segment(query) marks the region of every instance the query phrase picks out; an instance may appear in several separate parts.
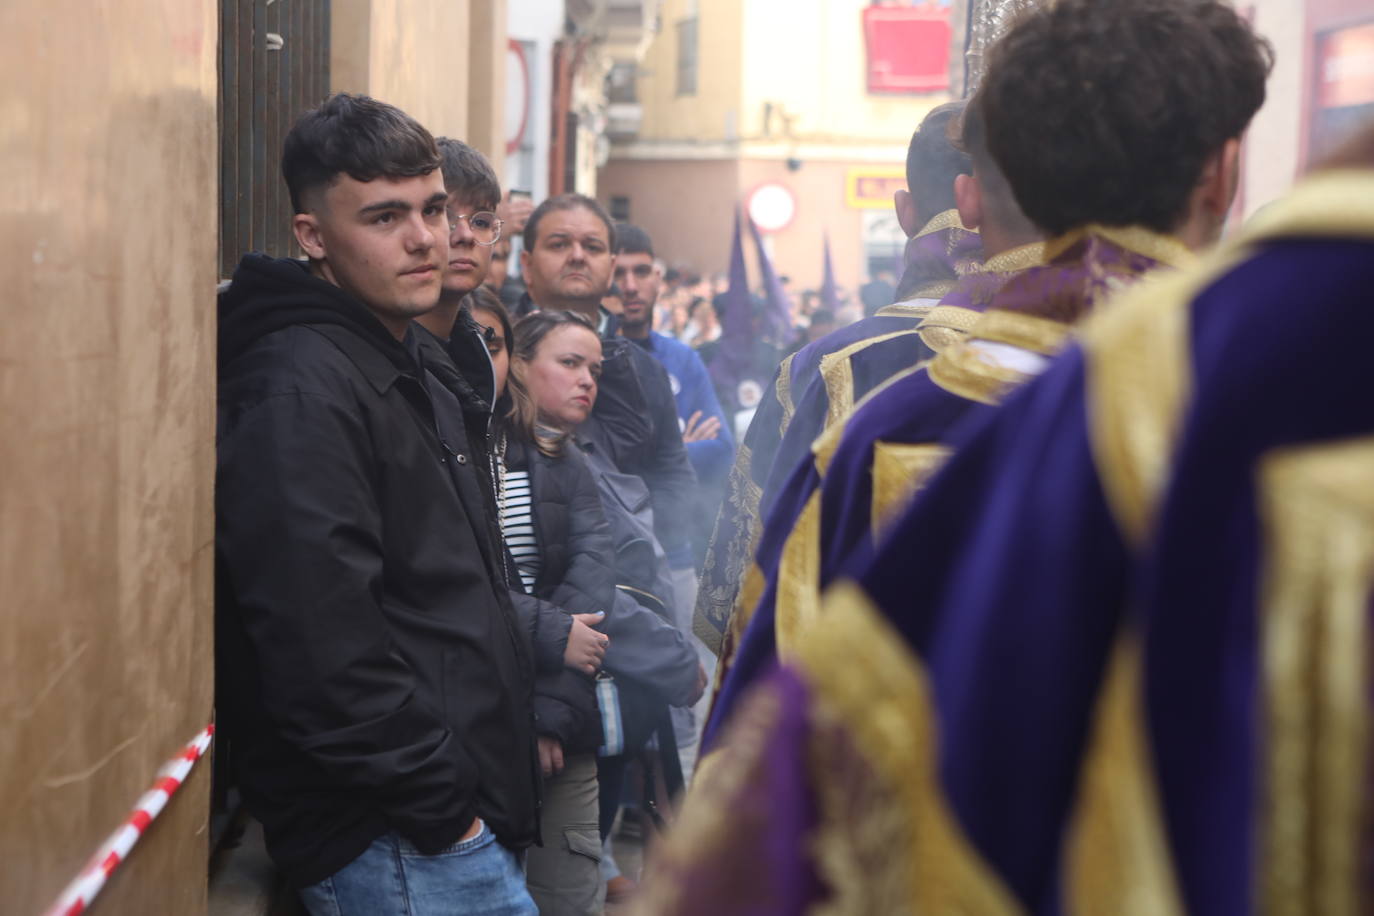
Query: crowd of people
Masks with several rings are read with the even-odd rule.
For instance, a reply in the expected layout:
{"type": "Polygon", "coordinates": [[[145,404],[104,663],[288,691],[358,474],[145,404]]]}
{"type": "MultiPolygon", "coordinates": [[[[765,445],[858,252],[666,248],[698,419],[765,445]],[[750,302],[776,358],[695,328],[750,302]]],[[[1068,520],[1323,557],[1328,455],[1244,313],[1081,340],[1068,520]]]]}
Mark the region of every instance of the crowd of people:
{"type": "Polygon", "coordinates": [[[671,268],[644,228],[616,222],[589,196],[513,199],[480,153],[367,96],[335,95],[292,127],[281,158],[303,260],[247,254],[219,299],[219,410],[216,506],[218,718],[234,777],[278,864],[311,914],[595,914],[617,898],[650,913],[1141,912],[1352,912],[1369,891],[1367,697],[1374,657],[1367,611],[1374,571],[1374,420],[1357,394],[1369,388],[1361,294],[1374,280],[1374,131],[1226,241],[1245,128],[1263,103],[1273,52],[1222,0],[1059,0],[1018,20],[994,47],[974,96],[934,108],[913,133],[895,213],[908,238],[901,275],[876,275],[853,300],[830,289],[791,296],[782,277],[751,293],[735,270],[711,277],[671,268]],[[611,840],[624,805],[661,812],[682,804],[639,885],[617,870],[611,840]]]}

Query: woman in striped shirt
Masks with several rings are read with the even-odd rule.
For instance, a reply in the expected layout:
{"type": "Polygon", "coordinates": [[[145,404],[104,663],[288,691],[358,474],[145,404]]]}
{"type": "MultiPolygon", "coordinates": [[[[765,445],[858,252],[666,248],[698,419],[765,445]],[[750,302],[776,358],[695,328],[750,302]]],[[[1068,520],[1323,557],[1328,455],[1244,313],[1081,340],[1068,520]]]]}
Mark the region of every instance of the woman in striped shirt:
{"type": "MultiPolygon", "coordinates": [[[[573,429],[587,417],[596,398],[601,359],[601,340],[588,323],[571,312],[537,312],[520,321],[511,340],[511,329],[499,305],[483,299],[473,301],[473,318],[488,328],[488,344],[499,381],[509,363],[505,392],[497,404],[494,440],[497,506],[513,572],[510,586],[579,616],[609,609],[615,599],[614,553],[598,490],[577,449],[569,445],[573,429]]],[[[603,738],[593,679],[580,671],[567,669],[536,678],[534,705],[540,759],[545,779],[541,822],[543,845],[530,850],[527,860],[528,889],[543,913],[600,913],[601,900],[599,811],[596,755],[603,738]]],[[[609,637],[595,633],[603,649],[609,637]]]]}

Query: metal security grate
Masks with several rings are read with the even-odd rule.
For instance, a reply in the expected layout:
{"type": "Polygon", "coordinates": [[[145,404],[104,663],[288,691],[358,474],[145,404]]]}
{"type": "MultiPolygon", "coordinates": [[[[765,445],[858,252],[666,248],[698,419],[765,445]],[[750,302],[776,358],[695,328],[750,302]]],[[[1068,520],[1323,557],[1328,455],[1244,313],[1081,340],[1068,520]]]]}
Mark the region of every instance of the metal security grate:
{"type": "Polygon", "coordinates": [[[290,234],[290,201],[279,171],[282,140],[297,116],[323,101],[329,93],[330,25],[330,0],[221,0],[220,109],[221,178],[219,268],[221,277],[229,277],[242,254],[255,250],[278,256],[300,254],[290,234]]]}

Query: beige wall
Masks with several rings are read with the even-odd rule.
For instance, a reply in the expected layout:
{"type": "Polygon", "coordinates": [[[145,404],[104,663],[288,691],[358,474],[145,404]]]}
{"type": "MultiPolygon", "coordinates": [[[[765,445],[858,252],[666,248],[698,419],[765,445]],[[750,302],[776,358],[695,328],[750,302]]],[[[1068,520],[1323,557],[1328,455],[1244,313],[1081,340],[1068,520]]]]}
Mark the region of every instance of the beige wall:
{"type": "Polygon", "coordinates": [[[739,182],[737,162],[721,160],[636,161],[612,161],[600,172],[597,198],[607,205],[613,196],[624,195],[630,198],[630,220],[649,232],[659,256],[672,265],[686,265],[703,272],[725,271],[728,266],[732,226],[731,215],[739,182]]]}
{"type": "Polygon", "coordinates": [[[866,0],[751,0],[744,4],[744,45],[751,50],[744,60],[742,134],[748,138],[762,135],[764,104],[769,101],[794,116],[793,129],[799,140],[814,142],[905,144],[928,109],[949,99],[947,94],[894,95],[872,94],[867,92],[866,55],[861,16],[866,0]]]}
{"type": "Polygon", "coordinates": [[[638,92],[644,115],[640,136],[647,140],[683,140],[695,142],[717,142],[738,137],[737,124],[742,103],[742,68],[745,62],[742,25],[746,4],[733,0],[697,0],[699,47],[698,90],[694,96],[677,96],[677,25],[686,15],[689,0],[664,0],[660,11],[661,31],[648,48],[640,69],[638,92]]]}
{"type": "Polygon", "coordinates": [[[503,119],[506,30],[505,0],[333,0],[331,14],[331,85],[332,90],[365,93],[398,106],[424,124],[433,133],[468,140],[492,158],[499,171],[504,156],[503,119]]]}
{"type": "Polygon", "coordinates": [[[469,109],[467,129],[462,139],[485,154],[500,176],[504,176],[505,142],[505,90],[507,43],[507,0],[470,0],[469,46],[467,50],[469,109]]]}
{"type": "MultiPolygon", "coordinates": [[[[0,578],[5,594],[0,623],[0,852],[5,912],[34,913],[44,910],[151,784],[159,767],[210,720],[214,333],[217,174],[216,81],[218,11],[213,0],[125,0],[117,9],[71,0],[7,0],[0,9],[7,50],[0,58],[0,154],[8,174],[0,212],[0,274],[8,278],[0,350],[0,406],[6,428],[0,450],[0,578]]],[[[103,894],[94,912],[196,914],[204,910],[209,765],[202,763],[103,894]]]]}
{"type": "Polygon", "coordinates": [[[636,139],[614,145],[597,189],[603,202],[622,194],[631,197],[634,218],[650,228],[666,256],[705,271],[723,270],[728,260],[729,208],[765,180],[780,180],[792,190],[799,206],[793,223],[773,238],[776,265],[801,289],[820,286],[823,233],[828,230],[838,283],[853,289],[868,279],[863,255],[862,214],[845,203],[847,170],[856,165],[901,167],[911,134],[928,111],[949,98],[944,94],[886,96],[867,93],[866,58],[861,16],[865,0],[699,0],[701,84],[696,97],[676,97],[677,24],[688,7],[688,0],[664,0],[661,31],[647,52],[638,86],[644,121],[636,139]],[[779,116],[765,124],[765,105],[790,117],[790,131],[779,116]],[[797,172],[785,167],[790,156],[802,161],[797,172]]]}
{"type": "MultiPolygon", "coordinates": [[[[772,135],[765,135],[764,105],[771,102],[792,116],[795,139],[801,143],[904,144],[927,110],[948,99],[944,94],[884,96],[867,93],[861,13],[865,0],[699,0],[699,84],[694,96],[677,96],[677,24],[688,11],[688,0],[665,0],[661,12],[661,31],[648,48],[637,87],[644,117],[638,140],[647,144],[681,140],[701,145],[737,140],[752,142],[780,140],[781,121],[774,120],[772,135]]],[[[757,150],[745,155],[787,154],[783,151],[757,150]]]]}

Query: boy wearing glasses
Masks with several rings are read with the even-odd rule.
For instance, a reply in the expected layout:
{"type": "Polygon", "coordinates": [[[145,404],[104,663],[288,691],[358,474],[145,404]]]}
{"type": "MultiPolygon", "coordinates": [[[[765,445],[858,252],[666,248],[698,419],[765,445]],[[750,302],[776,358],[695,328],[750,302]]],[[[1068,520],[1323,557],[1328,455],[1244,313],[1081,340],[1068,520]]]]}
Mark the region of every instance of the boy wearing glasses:
{"type": "Polygon", "coordinates": [[[416,320],[443,341],[450,339],[464,297],[486,281],[495,245],[501,238],[502,221],[495,214],[501,195],[500,184],[490,164],[481,153],[461,141],[445,137],[437,140],[445,189],[448,193],[447,216],[450,229],[448,257],[438,307],[416,320]]]}

